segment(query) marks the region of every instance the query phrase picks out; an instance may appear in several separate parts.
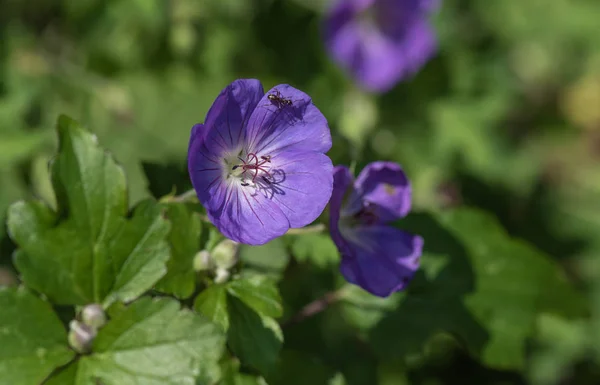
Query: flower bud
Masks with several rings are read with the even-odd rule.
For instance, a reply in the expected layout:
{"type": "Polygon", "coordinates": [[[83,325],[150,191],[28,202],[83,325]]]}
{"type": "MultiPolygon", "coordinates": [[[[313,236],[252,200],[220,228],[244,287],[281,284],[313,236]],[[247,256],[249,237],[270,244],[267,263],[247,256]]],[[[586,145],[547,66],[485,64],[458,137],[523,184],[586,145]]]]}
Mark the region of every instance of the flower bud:
{"type": "Polygon", "coordinates": [[[239,243],[228,239],[225,239],[216,245],[212,251],[211,255],[214,262],[218,268],[227,269],[231,268],[237,263],[238,257],[239,243]]]}
{"type": "Polygon", "coordinates": [[[76,320],[72,320],[69,325],[70,331],[69,330],[68,341],[70,346],[76,351],[80,353],[89,353],[91,350],[92,344],[97,334],[96,329],[88,325],[82,323],[76,320]]]}
{"type": "Polygon", "coordinates": [[[216,274],[214,282],[218,284],[224,283],[225,282],[229,279],[230,275],[229,271],[226,269],[218,267],[216,271],[216,274]]]}
{"type": "Polygon", "coordinates": [[[193,262],[194,270],[198,272],[202,271],[209,270],[212,268],[213,262],[211,256],[211,254],[206,250],[202,250],[195,255],[193,262]]]}
{"type": "Polygon", "coordinates": [[[106,323],[107,319],[104,310],[101,305],[97,304],[91,304],[84,307],[81,313],[81,318],[84,324],[92,327],[97,329],[103,327],[106,323]]]}

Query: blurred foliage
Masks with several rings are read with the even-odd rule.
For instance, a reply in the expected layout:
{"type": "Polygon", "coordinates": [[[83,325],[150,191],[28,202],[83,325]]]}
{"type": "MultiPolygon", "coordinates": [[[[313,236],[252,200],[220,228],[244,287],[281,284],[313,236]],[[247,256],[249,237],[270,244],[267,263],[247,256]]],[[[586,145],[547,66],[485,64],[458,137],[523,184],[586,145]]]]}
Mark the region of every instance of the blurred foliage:
{"type": "MultiPolygon", "coordinates": [[[[329,120],[335,144],[330,154],[335,163],[354,164],[358,170],[371,160],[386,159],[402,163],[412,180],[415,209],[440,213],[441,229],[424,227],[423,233],[439,235],[450,243],[425,255],[421,277],[414,283],[415,297],[401,295],[382,300],[350,292],[345,303],[284,331],[286,342],[279,358],[279,369],[263,379],[250,370],[240,374],[234,364],[224,365],[224,383],[239,384],[457,384],[597,384],[600,380],[600,22],[600,3],[596,0],[444,0],[434,19],[440,42],[440,53],[418,74],[384,95],[364,95],[328,58],[320,38],[322,13],[329,4],[324,0],[5,0],[0,6],[0,218],[13,201],[37,197],[57,207],[47,167],[58,145],[53,130],[57,116],[63,112],[92,128],[100,143],[122,164],[128,179],[129,205],[174,191],[181,193],[190,187],[186,171],[187,144],[191,125],[201,121],[220,89],[238,77],[260,78],[266,88],[284,82],[306,91],[329,120]],[[544,283],[553,262],[562,267],[581,295],[544,283]],[[499,225],[484,215],[461,221],[447,208],[465,205],[479,208],[498,220],[499,225]],[[502,344],[514,337],[525,349],[518,353],[504,350],[502,344]],[[435,288],[451,298],[435,297],[432,303],[421,303],[435,288]],[[420,323],[426,334],[414,334],[409,322],[420,323]],[[478,286],[499,300],[490,304],[490,297],[471,290],[478,286]],[[497,282],[493,276],[495,267],[507,270],[497,282]],[[450,334],[466,340],[469,349],[463,349],[450,334]],[[476,279],[467,269],[484,271],[476,279]],[[583,310],[561,309],[567,303],[583,310]],[[445,308],[467,312],[447,314],[445,308]],[[535,248],[553,258],[552,264],[535,248]],[[501,334],[485,335],[491,329],[501,334]]],[[[286,317],[341,283],[335,271],[336,256],[328,239],[287,237],[258,248],[243,247],[239,256],[249,271],[265,273],[280,281],[286,317]]],[[[273,344],[279,346],[280,336],[239,297],[214,289],[219,301],[230,301],[235,329],[257,328],[272,335],[273,344]],[[239,315],[252,315],[250,324],[239,322],[239,315]]],[[[173,216],[195,229],[187,238],[173,239],[187,254],[202,231],[195,219],[173,209],[173,216]]],[[[0,229],[0,275],[12,278],[12,244],[0,229]]],[[[189,298],[192,289],[176,274],[162,282],[164,291],[189,298]]],[[[263,367],[274,358],[256,356],[250,366],[263,367]]],[[[241,356],[253,356],[234,343],[241,356]]],[[[406,226],[424,226],[415,221],[406,226]]]]}

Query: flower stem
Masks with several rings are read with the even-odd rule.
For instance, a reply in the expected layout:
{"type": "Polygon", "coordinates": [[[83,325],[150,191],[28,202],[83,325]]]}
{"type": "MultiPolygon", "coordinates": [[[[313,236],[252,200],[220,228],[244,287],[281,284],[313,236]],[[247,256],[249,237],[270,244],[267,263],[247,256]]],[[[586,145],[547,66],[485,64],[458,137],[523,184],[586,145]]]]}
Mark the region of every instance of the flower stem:
{"type": "Polygon", "coordinates": [[[288,230],[286,234],[289,235],[296,235],[314,233],[319,233],[325,230],[326,228],[324,224],[320,223],[318,224],[317,224],[300,228],[292,228],[288,230]]]}
{"type": "Polygon", "coordinates": [[[184,202],[193,199],[197,197],[196,192],[193,188],[179,195],[170,198],[170,201],[177,202],[184,202]]]}
{"type": "Polygon", "coordinates": [[[325,293],[322,297],[315,300],[306,305],[297,313],[282,324],[282,327],[286,327],[298,323],[319,313],[327,309],[331,305],[343,299],[349,287],[348,284],[339,289],[325,293]]]}

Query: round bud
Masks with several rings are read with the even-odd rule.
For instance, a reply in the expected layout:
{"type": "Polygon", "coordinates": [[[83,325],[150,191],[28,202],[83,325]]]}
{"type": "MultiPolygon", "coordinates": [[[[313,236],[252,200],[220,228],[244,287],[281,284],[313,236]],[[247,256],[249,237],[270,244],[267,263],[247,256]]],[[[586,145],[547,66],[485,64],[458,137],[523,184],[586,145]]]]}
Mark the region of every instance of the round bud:
{"type": "Polygon", "coordinates": [[[229,279],[230,275],[229,271],[227,269],[221,268],[217,268],[214,282],[218,284],[224,283],[225,282],[229,279]]]}
{"type": "Polygon", "coordinates": [[[96,329],[88,325],[82,323],[76,320],[72,320],[69,325],[70,330],[68,336],[68,341],[70,346],[76,351],[83,354],[91,351],[92,344],[97,334],[96,329]]]}
{"type": "Polygon", "coordinates": [[[202,271],[209,270],[211,269],[213,264],[212,260],[211,255],[207,250],[202,250],[195,255],[193,262],[194,270],[198,272],[202,271]]]}
{"type": "Polygon", "coordinates": [[[106,323],[107,319],[104,310],[101,305],[97,304],[91,304],[86,306],[85,306],[81,312],[81,318],[84,324],[92,327],[97,329],[103,327],[106,323]]]}
{"type": "Polygon", "coordinates": [[[228,239],[225,239],[216,245],[212,251],[212,258],[214,262],[218,268],[228,269],[232,267],[237,263],[238,257],[239,243],[228,239]]]}

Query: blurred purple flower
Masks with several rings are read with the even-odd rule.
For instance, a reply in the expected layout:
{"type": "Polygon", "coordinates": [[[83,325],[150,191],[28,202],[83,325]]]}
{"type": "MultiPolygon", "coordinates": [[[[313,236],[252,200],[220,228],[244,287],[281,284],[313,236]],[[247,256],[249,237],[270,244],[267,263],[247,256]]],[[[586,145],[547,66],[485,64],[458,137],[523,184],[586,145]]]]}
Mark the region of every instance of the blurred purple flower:
{"type": "Polygon", "coordinates": [[[367,90],[378,92],[384,92],[392,88],[395,84],[417,72],[434,54],[437,48],[435,35],[428,21],[428,14],[437,7],[439,0],[337,0],[325,20],[325,42],[334,59],[346,70],[367,90]]]}
{"type": "Polygon", "coordinates": [[[377,296],[386,297],[395,292],[405,288],[418,268],[424,240],[419,236],[413,235],[386,224],[403,217],[411,210],[411,189],[409,181],[399,165],[391,162],[373,162],[366,166],[355,181],[347,167],[338,165],[334,170],[334,188],[330,203],[330,230],[332,238],[342,255],[341,272],[348,282],[352,283],[377,296]]]}
{"type": "Polygon", "coordinates": [[[209,218],[224,235],[235,241],[252,245],[263,244],[282,235],[290,228],[302,227],[312,222],[320,215],[327,204],[332,192],[332,162],[325,154],[331,147],[331,136],[327,121],[323,115],[314,105],[308,95],[288,85],[279,85],[265,94],[259,80],[243,79],[234,81],[221,92],[208,112],[204,124],[197,124],[192,129],[188,153],[188,168],[192,182],[201,203],[205,206],[209,218]]]}

